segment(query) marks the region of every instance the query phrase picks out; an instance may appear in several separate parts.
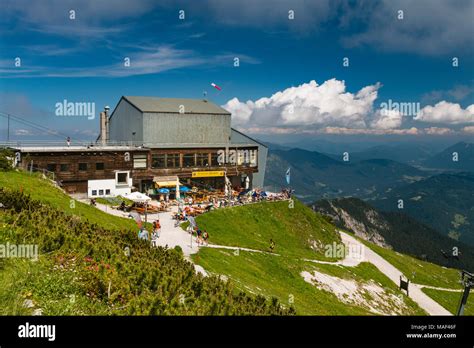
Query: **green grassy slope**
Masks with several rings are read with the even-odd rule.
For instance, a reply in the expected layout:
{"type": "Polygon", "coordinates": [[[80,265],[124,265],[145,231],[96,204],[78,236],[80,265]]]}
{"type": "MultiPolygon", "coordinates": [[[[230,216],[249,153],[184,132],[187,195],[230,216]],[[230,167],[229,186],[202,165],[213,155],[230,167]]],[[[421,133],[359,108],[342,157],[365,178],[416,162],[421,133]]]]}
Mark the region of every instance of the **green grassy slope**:
{"type": "Polygon", "coordinates": [[[232,282],[225,282],[215,277],[203,277],[195,273],[194,266],[183,258],[182,253],[177,250],[162,248],[151,248],[148,242],[137,240],[135,222],[102,213],[93,207],[76,202],[72,205],[69,197],[51,185],[49,181],[23,173],[0,173],[0,201],[3,206],[0,210],[0,245],[34,244],[40,249],[38,261],[16,257],[0,258],[0,315],[31,314],[40,309],[43,315],[276,315],[294,314],[293,310],[284,310],[275,299],[266,299],[260,296],[250,296],[238,290],[232,282]],[[31,304],[27,309],[24,305],[26,300],[31,304]]]}
{"type": "Polygon", "coordinates": [[[399,253],[392,250],[380,247],[374,244],[358,238],[363,243],[381,256],[399,270],[413,282],[415,283],[437,287],[452,289],[461,289],[460,278],[460,272],[455,269],[439,266],[425,261],[419,260],[410,256],[399,253]]]}
{"type": "MultiPolygon", "coordinates": [[[[422,291],[432,298],[453,314],[456,314],[460,302],[461,296],[461,292],[454,292],[438,290],[435,289],[423,288],[422,291]]],[[[467,305],[465,306],[464,315],[474,315],[474,300],[471,295],[468,299],[467,305]]]]}
{"type": "Polygon", "coordinates": [[[126,228],[136,230],[136,224],[133,220],[116,217],[101,211],[87,204],[82,203],[72,199],[60,189],[53,186],[48,180],[42,179],[40,174],[31,174],[20,171],[14,171],[4,172],[0,171],[0,187],[16,190],[20,191],[31,196],[32,199],[36,199],[51,206],[51,207],[56,208],[69,215],[73,215],[78,216],[92,223],[95,223],[105,228],[126,228]]]}
{"type": "Polygon", "coordinates": [[[234,246],[269,251],[270,239],[274,241],[276,246],[274,252],[278,254],[302,258],[327,259],[324,255],[324,246],[333,242],[340,243],[340,237],[335,231],[334,226],[321,216],[314,213],[300,202],[295,199],[293,208],[288,207],[290,203],[286,201],[276,202],[269,202],[216,210],[199,216],[196,220],[200,228],[209,232],[211,243],[216,244],[234,246]]]}
{"type": "Polygon", "coordinates": [[[283,256],[276,256],[268,254],[240,251],[237,256],[232,250],[204,248],[198,254],[193,256],[194,261],[212,273],[225,275],[235,283],[237,288],[254,294],[269,297],[277,297],[282,304],[293,305],[299,315],[372,315],[368,309],[354,304],[347,304],[340,301],[333,293],[319,289],[305,281],[300,274],[303,271],[310,271],[315,270],[344,279],[353,279],[361,282],[372,281],[381,284],[387,293],[403,297],[409,309],[403,314],[420,315],[426,314],[417,305],[399,291],[395,284],[382,274],[371,264],[363,263],[354,268],[343,267],[334,265],[318,264],[283,256]]]}
{"type": "MultiPolygon", "coordinates": [[[[299,314],[308,315],[368,315],[372,314],[367,306],[359,303],[345,303],[333,293],[306,282],[300,273],[316,271],[342,279],[354,280],[363,285],[375,283],[382,287],[388,298],[392,295],[403,298],[406,306],[402,314],[411,315],[426,314],[417,305],[399,291],[397,286],[370,264],[362,263],[358,267],[352,268],[306,261],[305,259],[337,261],[325,257],[326,245],[341,244],[340,236],[327,220],[296,200],[294,208],[290,209],[287,202],[270,202],[217,210],[197,217],[198,227],[208,230],[211,244],[252,248],[266,253],[239,251],[217,248],[202,248],[193,258],[194,262],[202,266],[212,274],[221,274],[227,276],[236,284],[237,288],[267,297],[277,297],[282,304],[293,305],[299,314]],[[276,242],[275,254],[267,253],[270,237],[276,242]]],[[[394,303],[381,304],[389,314],[394,303]]]]}

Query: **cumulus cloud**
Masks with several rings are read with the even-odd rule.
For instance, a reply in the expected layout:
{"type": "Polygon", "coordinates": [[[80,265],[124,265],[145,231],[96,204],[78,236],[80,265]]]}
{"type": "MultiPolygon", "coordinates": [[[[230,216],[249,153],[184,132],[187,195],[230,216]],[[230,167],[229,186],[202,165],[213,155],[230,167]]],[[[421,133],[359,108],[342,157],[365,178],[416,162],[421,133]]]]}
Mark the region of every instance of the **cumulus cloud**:
{"type": "Polygon", "coordinates": [[[377,96],[377,92],[380,87],[379,83],[365,87],[354,94],[346,91],[345,82],[334,79],[330,79],[319,86],[314,80],[296,87],[292,87],[276,93],[268,98],[264,97],[257,100],[242,102],[236,98],[229,100],[223,107],[232,113],[234,126],[250,126],[255,127],[262,126],[283,127],[320,128],[328,126],[358,128],[366,128],[368,123],[367,116],[372,113],[373,104],[377,96]]]}
{"type": "Polygon", "coordinates": [[[449,128],[429,127],[430,128],[426,128],[423,130],[425,134],[432,135],[446,135],[453,134],[454,132],[453,130],[449,128]]]}
{"type": "Polygon", "coordinates": [[[375,117],[371,123],[371,127],[377,129],[385,129],[383,130],[398,128],[402,125],[402,120],[403,114],[396,110],[377,110],[375,113],[375,117]]]}
{"type": "Polygon", "coordinates": [[[470,134],[474,134],[474,126],[467,126],[462,128],[462,132],[470,134]]]}
{"type": "Polygon", "coordinates": [[[320,132],[327,134],[335,134],[358,135],[362,134],[365,135],[383,135],[387,134],[402,135],[415,135],[420,134],[420,130],[415,127],[404,129],[357,129],[338,127],[326,127],[320,132]]]}
{"type": "Polygon", "coordinates": [[[472,104],[465,109],[463,109],[459,104],[442,101],[432,106],[426,106],[420,110],[420,113],[413,119],[417,121],[436,123],[452,124],[453,125],[467,123],[474,123],[474,104],[472,104]]]}

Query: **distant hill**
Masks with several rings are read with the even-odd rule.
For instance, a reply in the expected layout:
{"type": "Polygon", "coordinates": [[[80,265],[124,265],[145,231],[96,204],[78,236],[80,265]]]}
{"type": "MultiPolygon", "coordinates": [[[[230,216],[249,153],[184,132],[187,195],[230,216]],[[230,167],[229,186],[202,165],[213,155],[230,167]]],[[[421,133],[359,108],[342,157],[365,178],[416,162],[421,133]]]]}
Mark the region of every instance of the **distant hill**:
{"type": "Polygon", "coordinates": [[[334,223],[339,227],[351,230],[358,236],[381,246],[390,247],[399,252],[407,254],[447,267],[460,268],[474,270],[474,247],[460,243],[441,234],[434,229],[417,221],[406,214],[399,212],[385,212],[379,211],[362,200],[355,198],[344,198],[331,200],[320,200],[312,205],[317,212],[331,217],[334,223]],[[446,258],[440,250],[450,254],[455,246],[463,253],[458,260],[454,258],[446,258]]]}
{"type": "Polygon", "coordinates": [[[414,183],[400,187],[394,188],[383,197],[372,202],[373,205],[382,210],[401,212],[397,205],[398,200],[402,198],[404,206],[402,212],[435,229],[444,235],[474,246],[474,173],[460,173],[458,174],[444,174],[436,175],[414,183]]]}
{"type": "MultiPolygon", "coordinates": [[[[422,144],[414,144],[408,143],[410,144],[380,145],[374,146],[362,151],[349,153],[352,161],[357,161],[373,159],[387,159],[410,165],[419,165],[435,154],[435,152],[432,147],[422,144]]],[[[338,159],[342,159],[342,153],[339,155],[329,155],[333,158],[338,159]]]]}
{"type": "Polygon", "coordinates": [[[432,168],[455,170],[464,171],[474,171],[474,143],[461,142],[449,147],[441,152],[425,160],[423,163],[424,166],[432,168]],[[453,162],[453,153],[458,153],[458,160],[453,162]]]}
{"type": "Polygon", "coordinates": [[[352,161],[346,162],[340,161],[318,152],[299,149],[289,150],[270,150],[267,162],[265,185],[269,190],[278,190],[283,186],[287,186],[285,179],[285,171],[291,166],[291,187],[295,189],[296,196],[307,203],[320,198],[331,198],[343,196],[354,196],[362,198],[376,198],[387,190],[419,180],[427,176],[424,172],[408,165],[385,159],[373,159],[356,162],[352,161]]]}

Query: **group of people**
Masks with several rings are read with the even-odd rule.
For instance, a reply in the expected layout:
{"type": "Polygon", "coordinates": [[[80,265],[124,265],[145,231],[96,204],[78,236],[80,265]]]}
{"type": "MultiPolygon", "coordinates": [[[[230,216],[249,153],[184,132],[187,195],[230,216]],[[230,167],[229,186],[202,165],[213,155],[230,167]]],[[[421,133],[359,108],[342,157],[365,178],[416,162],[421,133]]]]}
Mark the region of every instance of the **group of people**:
{"type": "MultiPolygon", "coordinates": [[[[153,231],[151,235],[151,244],[154,248],[158,246],[158,239],[160,236],[161,229],[161,225],[159,219],[158,219],[153,222],[153,231]]],[[[138,237],[139,239],[148,241],[149,237],[149,233],[148,232],[145,228],[141,228],[138,233],[138,237]]]]}
{"type": "Polygon", "coordinates": [[[208,243],[209,236],[208,232],[205,230],[203,231],[196,226],[194,229],[194,230],[196,234],[196,243],[199,245],[197,246],[206,244],[207,247],[208,243]]]}

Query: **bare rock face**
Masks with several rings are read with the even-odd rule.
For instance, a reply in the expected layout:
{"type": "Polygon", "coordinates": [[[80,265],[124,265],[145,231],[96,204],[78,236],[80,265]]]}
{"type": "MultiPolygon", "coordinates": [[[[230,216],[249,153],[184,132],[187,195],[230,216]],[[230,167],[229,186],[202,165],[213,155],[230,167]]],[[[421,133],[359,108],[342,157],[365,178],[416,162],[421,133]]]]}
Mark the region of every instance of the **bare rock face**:
{"type": "Polygon", "coordinates": [[[381,232],[390,228],[388,224],[383,217],[375,210],[368,206],[358,206],[356,211],[355,209],[348,210],[338,205],[338,200],[333,201],[327,201],[327,205],[324,207],[319,207],[317,210],[324,215],[329,216],[337,226],[354,232],[356,236],[372,242],[377,245],[387,248],[391,248],[384,238],[381,232]]]}
{"type": "Polygon", "coordinates": [[[336,207],[331,203],[332,208],[337,212],[340,219],[344,226],[355,233],[355,235],[361,238],[372,242],[377,245],[387,248],[391,246],[385,241],[383,236],[379,233],[379,229],[384,229],[389,228],[387,224],[384,220],[376,211],[371,209],[364,211],[365,216],[365,220],[369,221],[370,225],[362,221],[358,220],[352,216],[346,211],[342,208],[336,207]]]}

